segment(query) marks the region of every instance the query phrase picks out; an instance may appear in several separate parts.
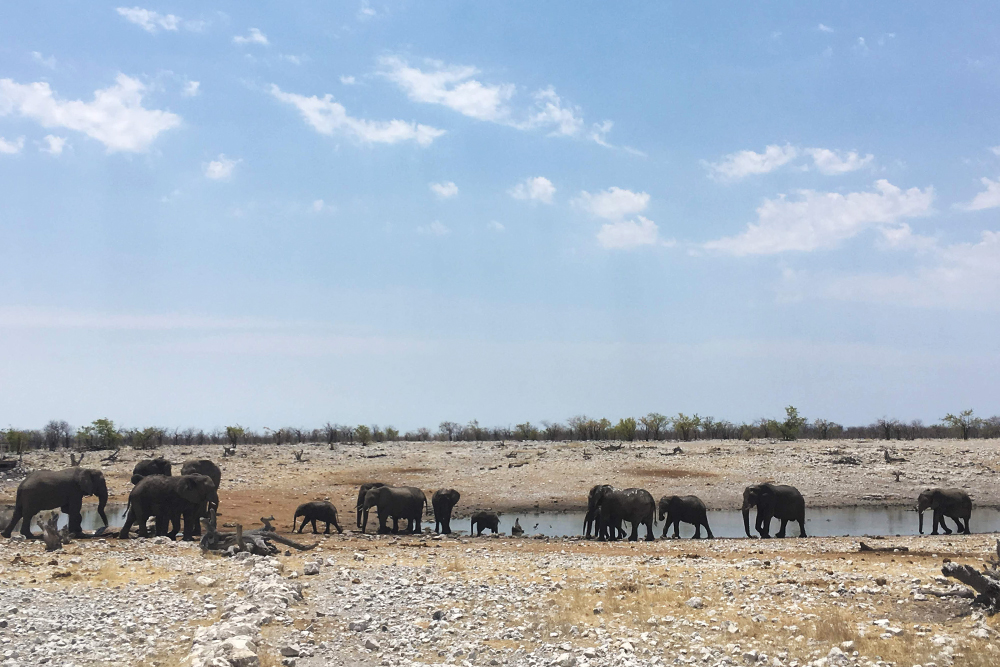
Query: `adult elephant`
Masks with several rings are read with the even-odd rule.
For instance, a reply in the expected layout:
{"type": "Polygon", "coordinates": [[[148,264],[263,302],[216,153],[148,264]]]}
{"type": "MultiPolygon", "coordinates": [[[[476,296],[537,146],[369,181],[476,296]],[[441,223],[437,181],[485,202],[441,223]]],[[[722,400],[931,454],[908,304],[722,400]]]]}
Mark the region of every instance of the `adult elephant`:
{"type": "Polygon", "coordinates": [[[614,489],[612,485],[599,485],[592,486],[588,495],[588,505],[584,523],[584,533],[585,539],[590,539],[592,527],[595,534],[599,534],[601,530],[597,524],[599,521],[599,514],[598,509],[600,501],[604,494],[614,489]]]}
{"type": "Polygon", "coordinates": [[[923,534],[924,517],[923,512],[928,509],[933,509],[932,535],[937,535],[939,525],[946,535],[952,533],[944,521],[945,517],[951,518],[955,523],[959,533],[970,534],[969,523],[972,507],[972,501],[970,497],[965,491],[955,488],[929,488],[920,493],[917,504],[919,532],[923,534]]]}
{"type": "MultiPolygon", "coordinates": [[[[208,459],[193,459],[184,462],[181,471],[181,475],[197,474],[201,474],[210,478],[213,482],[217,492],[220,487],[222,472],[218,465],[208,459]]],[[[207,502],[198,508],[198,512],[194,518],[194,523],[192,536],[201,536],[201,528],[200,519],[204,517],[208,517],[209,508],[207,502]]]]}
{"type": "Polygon", "coordinates": [[[390,532],[386,524],[389,517],[393,517],[393,527],[391,532],[398,533],[398,524],[401,519],[408,521],[408,532],[421,533],[421,520],[427,500],[423,491],[415,487],[397,487],[381,486],[367,490],[362,507],[363,514],[361,530],[363,534],[366,529],[369,511],[372,507],[376,507],[379,521],[378,533],[385,533],[390,532]]]}
{"type": "Polygon", "coordinates": [[[705,527],[709,539],[715,538],[707,521],[707,508],[703,501],[696,496],[663,496],[658,503],[659,518],[664,524],[662,537],[666,538],[669,525],[673,522],[674,530],[673,538],[679,538],[679,522],[685,522],[695,526],[694,539],[701,539],[701,526],[705,527]]]}
{"type": "Polygon", "coordinates": [[[654,540],[653,527],[656,521],[656,504],[651,494],[644,489],[633,488],[621,489],[612,488],[598,494],[598,509],[600,521],[599,530],[599,540],[618,540],[618,530],[624,520],[632,524],[629,541],[637,541],[639,525],[646,525],[646,541],[654,540]]]}
{"type": "Polygon", "coordinates": [[[23,520],[20,531],[25,537],[32,538],[31,521],[38,512],[57,508],[69,517],[69,533],[74,536],[82,536],[82,497],[94,495],[98,497],[98,513],[106,528],[109,524],[105,511],[108,495],[106,480],[101,471],[77,467],[55,471],[44,470],[33,472],[20,483],[16,492],[14,513],[8,525],[0,535],[8,539],[19,520],[23,520]]]}
{"type": "Polygon", "coordinates": [[[135,485],[144,478],[148,476],[155,475],[171,476],[172,472],[172,465],[170,461],[161,456],[154,459],[147,459],[141,460],[134,466],[131,482],[135,485]]]}
{"type": "Polygon", "coordinates": [[[803,495],[793,486],[764,483],[746,487],[743,496],[742,514],[747,537],[752,537],[749,524],[749,509],[756,507],[755,528],[761,538],[769,538],[770,523],[773,517],[781,521],[780,529],[775,537],[782,538],[786,537],[786,526],[789,521],[799,522],[800,537],[807,537],[804,522],[804,513],[805,507],[803,495]]]}
{"type": "Polygon", "coordinates": [[[120,538],[127,539],[133,523],[138,523],[138,537],[148,537],[147,524],[149,516],[156,516],[155,535],[165,535],[173,539],[179,531],[182,516],[184,520],[183,540],[193,540],[192,529],[195,515],[204,503],[213,507],[218,505],[218,496],[213,481],[207,476],[198,473],[173,477],[154,475],[145,478],[131,490],[125,522],[119,534],[120,538]]]}
{"type": "Polygon", "coordinates": [[[438,489],[432,496],[431,503],[433,508],[435,519],[435,531],[438,533],[451,534],[450,523],[453,509],[460,499],[460,493],[453,489],[438,489]]]}
{"type": "Polygon", "coordinates": [[[368,491],[374,488],[379,488],[387,485],[379,481],[362,484],[359,488],[358,497],[356,506],[357,514],[357,528],[362,529],[362,515],[365,496],[368,491]]]}

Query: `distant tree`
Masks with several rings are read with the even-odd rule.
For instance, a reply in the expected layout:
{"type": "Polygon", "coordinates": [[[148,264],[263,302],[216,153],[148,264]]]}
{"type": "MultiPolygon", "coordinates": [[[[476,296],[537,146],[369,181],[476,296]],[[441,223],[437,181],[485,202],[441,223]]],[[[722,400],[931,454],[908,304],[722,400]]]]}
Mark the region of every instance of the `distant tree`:
{"type": "Polygon", "coordinates": [[[324,437],[325,435],[327,445],[332,447],[332,444],[336,441],[338,433],[338,427],[328,422],[324,425],[323,429],[324,437]]]}
{"type": "Polygon", "coordinates": [[[448,421],[442,421],[439,426],[439,431],[442,436],[442,439],[446,439],[451,442],[454,438],[454,437],[461,429],[460,425],[454,422],[448,421]]]}
{"type": "Polygon", "coordinates": [[[429,430],[425,427],[421,427],[417,429],[416,436],[418,437],[414,438],[419,441],[427,441],[431,439],[431,434],[429,430]]]}
{"type": "Polygon", "coordinates": [[[118,449],[122,440],[122,435],[115,426],[113,420],[101,418],[92,422],[94,437],[92,441],[96,449],[118,449]]]}
{"type": "Polygon", "coordinates": [[[362,445],[366,445],[370,443],[372,439],[371,429],[365,425],[359,425],[354,429],[355,433],[355,437],[362,445]]]}
{"type": "Polygon", "coordinates": [[[386,441],[393,442],[399,440],[399,431],[395,428],[391,426],[387,426],[385,429],[385,437],[386,441]]]}
{"type": "Polygon", "coordinates": [[[895,419],[891,419],[884,417],[879,419],[875,422],[874,427],[881,439],[888,440],[893,439],[893,436],[898,434],[899,421],[895,419]]]}
{"type": "Polygon", "coordinates": [[[616,434],[621,440],[630,441],[634,441],[636,436],[637,427],[637,423],[635,419],[631,417],[627,417],[619,420],[618,424],[615,427],[616,434]]]}
{"type": "Polygon", "coordinates": [[[136,429],[132,432],[133,448],[144,450],[157,447],[158,443],[162,443],[162,439],[163,429],[155,427],[148,427],[142,430],[136,429]]]}
{"type": "Polygon", "coordinates": [[[668,426],[670,419],[664,415],[655,412],[651,412],[640,419],[647,439],[655,441],[660,440],[662,431],[668,426]]]}
{"type": "Polygon", "coordinates": [[[941,421],[953,429],[957,430],[960,436],[964,440],[968,440],[969,436],[973,430],[977,428],[982,424],[982,420],[974,415],[973,409],[967,409],[956,415],[950,413],[945,416],[941,421]]]}
{"type": "MultiPolygon", "coordinates": [[[[225,429],[226,436],[231,446],[233,447],[237,446],[244,437],[246,433],[245,429],[237,424],[232,426],[227,426],[225,429]]],[[[201,438],[199,439],[203,440],[204,434],[200,433],[201,438]]]]}
{"type": "Polygon", "coordinates": [[[44,443],[51,452],[61,446],[68,447],[72,437],[72,430],[70,426],[66,421],[56,420],[51,420],[46,425],[43,430],[44,443]]]}
{"type": "Polygon", "coordinates": [[[31,436],[30,431],[25,431],[12,428],[0,432],[7,445],[8,452],[15,453],[21,458],[25,450],[29,448],[31,436]]]}
{"type": "Polygon", "coordinates": [[[529,422],[526,422],[516,425],[514,431],[514,437],[519,440],[537,440],[539,435],[538,429],[529,422]]]}
{"type": "Polygon", "coordinates": [[[589,421],[587,417],[583,415],[579,415],[570,418],[567,420],[567,424],[573,437],[583,440],[587,439],[587,424],[589,421]]]}
{"type": "Polygon", "coordinates": [[[557,422],[542,421],[542,430],[545,440],[554,441],[563,439],[565,428],[557,422]]]}
{"type": "Polygon", "coordinates": [[[371,427],[371,432],[373,441],[378,442],[383,442],[385,439],[385,434],[383,430],[379,428],[378,424],[372,424],[371,427]]]}
{"type": "Polygon", "coordinates": [[[701,418],[696,414],[688,416],[683,413],[677,413],[679,414],[671,419],[672,426],[683,441],[688,441],[697,435],[697,430],[701,423],[701,418]]]}
{"type": "Polygon", "coordinates": [[[778,429],[784,441],[793,441],[797,439],[800,430],[807,421],[804,417],[799,416],[797,408],[793,406],[786,406],[786,419],[778,425],[778,429]]]}

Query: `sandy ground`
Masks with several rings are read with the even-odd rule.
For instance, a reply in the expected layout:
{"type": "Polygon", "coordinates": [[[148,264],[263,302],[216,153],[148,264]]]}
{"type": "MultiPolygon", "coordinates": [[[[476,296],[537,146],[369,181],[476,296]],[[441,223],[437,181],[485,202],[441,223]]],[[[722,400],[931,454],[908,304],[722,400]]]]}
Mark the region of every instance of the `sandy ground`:
{"type": "MultiPolygon", "coordinates": [[[[260,665],[567,665],[683,664],[839,667],[845,665],[1000,665],[997,620],[983,617],[965,598],[935,596],[954,589],[939,575],[945,558],[979,567],[995,552],[995,536],[895,537],[872,541],[900,551],[860,554],[857,538],[685,541],[604,544],[579,540],[360,535],[348,533],[301,540],[321,543],[314,551],[281,553],[266,566],[285,580],[302,586],[303,599],[279,608],[252,630],[260,665]],[[307,562],[319,574],[305,575],[307,562]]],[[[811,506],[910,505],[920,490],[930,485],[966,487],[979,506],[999,504],[997,441],[920,441],[892,443],[894,455],[908,460],[886,465],[881,442],[870,441],[681,443],[682,453],[672,454],[675,443],[634,443],[610,452],[608,443],[394,443],[364,447],[305,445],[305,462],[294,461],[293,448],[239,446],[236,457],[222,458],[220,448],[158,450],[173,461],[208,456],[223,467],[222,520],[257,527],[261,516],[275,515],[280,531],[288,532],[296,504],[329,497],[342,511],[344,528],[352,528],[357,485],[367,481],[461,490],[460,515],[482,507],[513,511],[582,509],[590,485],[599,482],[645,487],[655,495],[694,492],[714,508],[736,508],[745,484],[770,479],[798,486],[811,506]],[[833,463],[844,456],[857,458],[861,465],[833,463]]],[[[0,541],[0,575],[7,586],[0,611],[0,665],[191,665],[192,642],[205,641],[203,628],[225,629],[250,593],[237,589],[252,564],[202,554],[192,545],[80,540],[49,556],[39,542],[0,541]],[[92,650],[104,640],[88,623],[96,608],[128,636],[114,655],[92,650]]],[[[116,502],[126,502],[132,465],[149,453],[122,451],[119,462],[102,466],[116,502]]],[[[31,469],[64,467],[69,457],[61,453],[31,453],[24,460],[31,469]]],[[[0,484],[0,502],[12,501],[17,479],[0,484]]]]}

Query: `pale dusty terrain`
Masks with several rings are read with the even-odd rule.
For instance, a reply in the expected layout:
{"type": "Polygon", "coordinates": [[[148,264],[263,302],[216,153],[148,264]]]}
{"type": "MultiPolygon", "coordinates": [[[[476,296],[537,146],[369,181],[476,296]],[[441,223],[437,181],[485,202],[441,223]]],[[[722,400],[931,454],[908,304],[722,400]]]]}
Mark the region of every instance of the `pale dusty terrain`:
{"type": "MultiPolygon", "coordinates": [[[[908,547],[908,552],[860,554],[855,538],[693,541],[689,540],[605,544],[580,540],[357,535],[351,532],[356,484],[372,480],[462,491],[461,513],[485,506],[503,510],[580,509],[592,483],[647,487],[656,496],[669,492],[696,493],[713,508],[737,508],[744,484],[769,478],[797,485],[811,506],[910,504],[920,489],[930,485],[966,487],[979,506],[997,504],[997,441],[920,441],[892,444],[907,462],[885,465],[880,442],[829,441],[785,443],[682,443],[683,454],[667,455],[676,443],[636,444],[611,452],[590,443],[418,443],[345,447],[305,446],[307,462],[295,462],[290,448],[240,446],[236,458],[221,458],[221,448],[158,450],[174,461],[206,456],[219,462],[224,472],[221,495],[223,520],[258,527],[257,517],[275,514],[280,530],[288,532],[294,507],[305,500],[328,497],[342,510],[345,535],[320,536],[316,550],[241,561],[201,553],[194,545],[157,540],[79,540],[52,555],[38,542],[0,540],[0,665],[281,665],[551,665],[621,665],[672,664],[836,667],[840,665],[990,665],[1000,663],[997,620],[985,618],[964,598],[934,596],[950,590],[953,582],[938,579],[944,558],[977,566],[995,552],[995,536],[896,537],[873,541],[878,546],[908,547]],[[840,456],[857,456],[862,466],[832,464],[840,456]]],[[[126,501],[131,467],[144,453],[123,451],[119,463],[103,467],[117,502],[126,501]]],[[[66,454],[27,454],[29,468],[64,466],[66,454]]],[[[2,498],[12,499],[17,481],[2,482],[2,498]]]]}

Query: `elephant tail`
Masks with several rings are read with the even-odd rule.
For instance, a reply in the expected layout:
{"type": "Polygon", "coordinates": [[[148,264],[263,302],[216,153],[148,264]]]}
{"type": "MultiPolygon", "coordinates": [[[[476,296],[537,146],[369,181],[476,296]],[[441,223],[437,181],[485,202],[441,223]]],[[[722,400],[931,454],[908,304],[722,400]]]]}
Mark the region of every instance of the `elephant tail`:
{"type": "Polygon", "coordinates": [[[122,518],[128,517],[127,516],[131,508],[131,496],[122,515],[122,518]]]}

